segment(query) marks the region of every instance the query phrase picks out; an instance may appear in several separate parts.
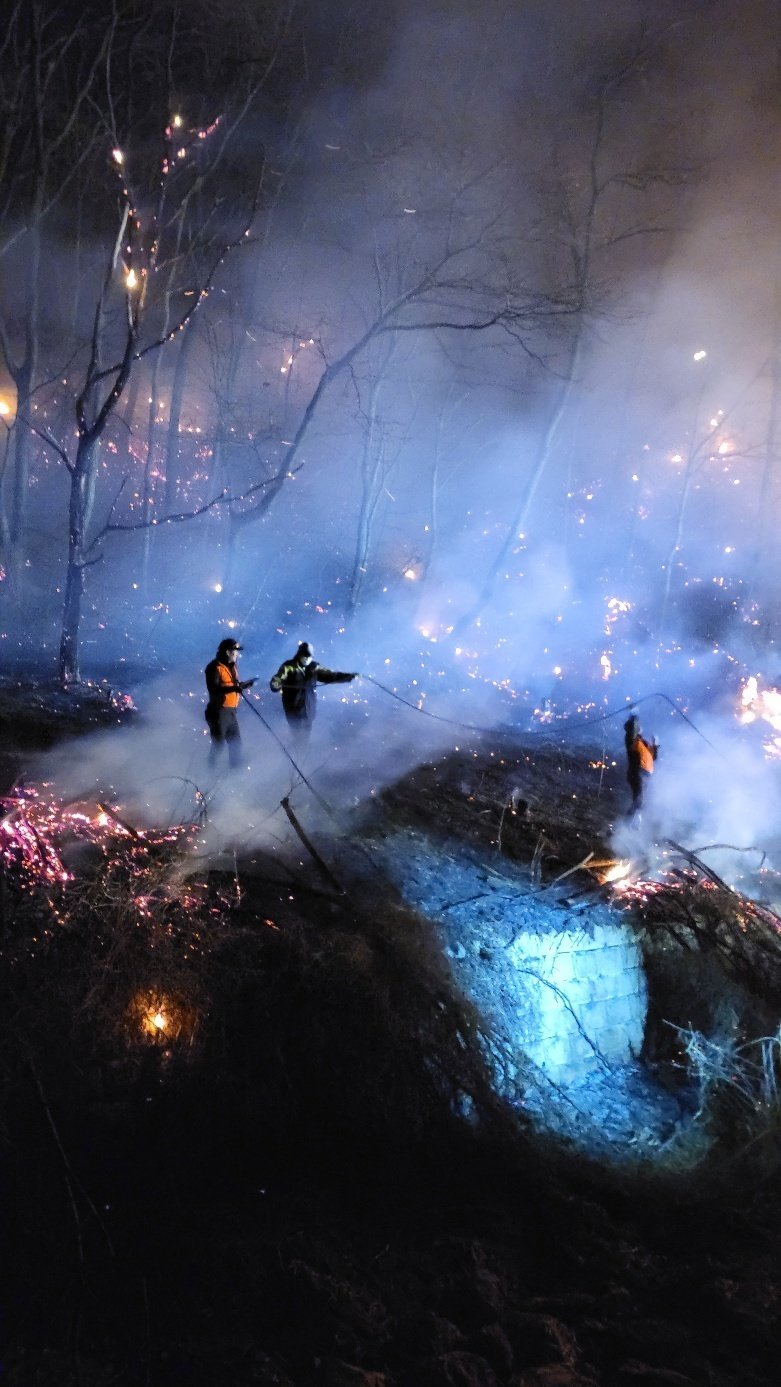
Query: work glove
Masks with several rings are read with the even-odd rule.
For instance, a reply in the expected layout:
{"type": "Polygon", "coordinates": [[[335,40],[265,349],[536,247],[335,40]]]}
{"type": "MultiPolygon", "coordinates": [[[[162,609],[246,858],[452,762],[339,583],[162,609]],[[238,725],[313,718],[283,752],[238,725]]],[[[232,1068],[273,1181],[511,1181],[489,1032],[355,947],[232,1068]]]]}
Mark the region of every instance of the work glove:
{"type": "Polygon", "coordinates": [[[252,687],[256,681],[254,678],[248,680],[240,682],[240,689],[244,690],[252,687]]]}

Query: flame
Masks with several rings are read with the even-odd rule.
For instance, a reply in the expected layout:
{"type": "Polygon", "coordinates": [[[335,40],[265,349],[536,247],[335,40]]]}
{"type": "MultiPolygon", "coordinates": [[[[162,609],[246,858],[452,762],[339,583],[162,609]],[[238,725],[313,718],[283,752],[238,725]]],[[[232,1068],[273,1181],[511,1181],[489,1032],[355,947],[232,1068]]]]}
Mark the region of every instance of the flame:
{"type": "Polygon", "coordinates": [[[134,269],[130,268],[127,272],[125,282],[126,290],[132,290],[136,288],[138,284],[138,277],[134,269]]]}
{"type": "Polygon", "coordinates": [[[143,1037],[166,1046],[183,1041],[192,1044],[198,1025],[198,1014],[192,1002],[185,997],[148,990],[136,994],[131,998],[126,1015],[126,1020],[131,1036],[137,1038],[140,1032],[143,1037]]]}
{"type": "Polygon", "coordinates": [[[607,869],[601,879],[604,884],[626,881],[632,869],[632,862],[628,859],[618,861],[613,865],[607,869]]]}
{"type": "Polygon", "coordinates": [[[744,726],[759,720],[766,722],[776,735],[767,737],[763,744],[767,757],[774,759],[781,757],[781,690],[774,687],[759,689],[759,676],[749,676],[741,688],[738,709],[738,719],[744,726]]]}

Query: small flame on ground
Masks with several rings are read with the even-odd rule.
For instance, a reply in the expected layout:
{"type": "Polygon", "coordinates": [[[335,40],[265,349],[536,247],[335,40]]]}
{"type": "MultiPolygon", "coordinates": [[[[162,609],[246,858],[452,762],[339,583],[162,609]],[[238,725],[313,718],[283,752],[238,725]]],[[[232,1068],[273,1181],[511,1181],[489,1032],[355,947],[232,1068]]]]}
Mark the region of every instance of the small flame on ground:
{"type": "Polygon", "coordinates": [[[618,860],[615,864],[606,870],[602,878],[603,883],[614,883],[626,880],[630,875],[632,868],[632,864],[631,860],[618,860]]]}

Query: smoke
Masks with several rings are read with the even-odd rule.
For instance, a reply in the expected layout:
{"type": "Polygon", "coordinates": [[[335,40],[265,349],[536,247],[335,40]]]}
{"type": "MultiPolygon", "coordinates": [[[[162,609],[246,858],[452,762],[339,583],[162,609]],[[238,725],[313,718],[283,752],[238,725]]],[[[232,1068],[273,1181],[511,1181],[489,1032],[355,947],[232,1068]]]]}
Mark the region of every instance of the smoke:
{"type": "MultiPolygon", "coordinates": [[[[637,7],[619,0],[594,14],[577,4],[394,6],[343,49],[344,7],[295,21],[324,38],[322,66],[308,86],[291,57],[239,136],[230,171],[237,189],[262,154],[270,166],[253,237],[226,264],[194,320],[176,446],[168,438],[180,343],[137,363],[130,386],[102,441],[92,525],[137,523],[151,503],[155,531],[107,534],[91,555],[81,639],[83,672],[135,690],[143,722],[57,754],[42,770],[78,793],[103,786],[144,821],[166,821],[193,810],[191,781],[207,794],[215,840],[280,834],[279,798],[309,793],[259,719],[240,709],[249,766],[234,776],[209,772],[200,672],[221,635],[240,632],[263,713],[284,741],[286,727],[264,681],[303,638],[326,665],[357,670],[452,723],[524,729],[541,701],[578,718],[660,690],[709,723],[725,760],[712,763],[684,726],[668,728],[654,785],[653,830],[699,843],[764,837],[777,809],[770,773],[757,749],[737,739],[730,706],[744,673],[776,674],[775,509],[772,360],[777,252],[769,208],[777,140],[772,64],[779,17],[761,0],[742,7],[738,26],[728,4],[637,7]],[[453,629],[476,605],[548,440],[547,460],[527,516],[473,624],[454,639],[453,629]],[[181,524],[165,522],[167,471],[176,470],[176,512],[195,509],[224,490],[253,498],[181,524]],[[404,311],[351,358],[350,351],[396,302],[404,311]],[[518,320],[476,329],[510,301],[525,305],[518,320]],[[314,398],[310,425],[293,452],[299,426],[314,398]]],[[[40,434],[72,438],[73,393],[107,248],[97,220],[76,237],[77,199],[46,223],[40,414],[30,485],[31,523],[15,593],[0,579],[0,621],[8,666],[29,671],[34,645],[49,668],[56,650],[67,517],[67,472],[40,434]]],[[[398,704],[370,681],[326,690],[306,763],[326,798],[355,799],[468,734],[398,704]]],[[[3,310],[21,342],[28,298],[22,273],[4,280],[3,310]]]]}
{"type": "Polygon", "coordinates": [[[752,895],[756,895],[762,867],[775,873],[780,866],[775,837],[781,806],[776,763],[768,760],[761,739],[754,728],[737,730],[735,718],[699,716],[696,727],[669,714],[660,716],[657,705],[643,719],[644,736],[657,735],[660,743],[659,757],[644,793],[643,808],[638,816],[619,818],[612,838],[618,856],[651,861],[652,869],[661,865],[666,842],[678,843],[704,860],[726,883],[739,886],[752,895]]]}

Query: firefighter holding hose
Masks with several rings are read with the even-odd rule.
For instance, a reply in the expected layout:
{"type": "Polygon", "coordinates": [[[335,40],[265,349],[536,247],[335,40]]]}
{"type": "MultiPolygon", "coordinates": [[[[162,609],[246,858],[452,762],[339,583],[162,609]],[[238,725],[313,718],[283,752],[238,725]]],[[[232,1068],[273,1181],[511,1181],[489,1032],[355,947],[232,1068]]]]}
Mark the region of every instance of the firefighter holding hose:
{"type": "Polygon", "coordinates": [[[627,758],[627,779],[632,793],[631,816],[638,815],[642,808],[645,789],[653,772],[659,749],[655,738],[648,742],[641,733],[639,718],[634,714],[624,723],[625,743],[627,758]]]}
{"type": "Polygon", "coordinates": [[[281,665],[269,682],[272,691],[281,693],[283,709],[291,732],[298,741],[308,739],[316,713],[318,684],[330,684],[350,682],[358,677],[356,673],[335,671],[324,667],[314,660],[312,647],[309,642],[301,642],[291,659],[281,665]]]}
{"type": "Polygon", "coordinates": [[[223,749],[227,745],[229,765],[233,770],[241,766],[241,742],[237,711],[241,693],[255,683],[254,679],[240,681],[238,675],[238,654],[243,648],[233,637],[220,641],[215,658],[207,664],[204,671],[208,696],[205,718],[211,737],[209,764],[214,766],[223,749]]]}

